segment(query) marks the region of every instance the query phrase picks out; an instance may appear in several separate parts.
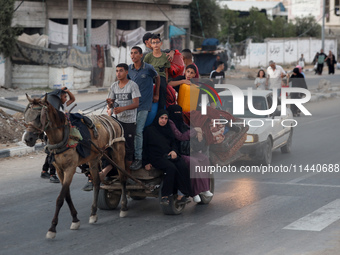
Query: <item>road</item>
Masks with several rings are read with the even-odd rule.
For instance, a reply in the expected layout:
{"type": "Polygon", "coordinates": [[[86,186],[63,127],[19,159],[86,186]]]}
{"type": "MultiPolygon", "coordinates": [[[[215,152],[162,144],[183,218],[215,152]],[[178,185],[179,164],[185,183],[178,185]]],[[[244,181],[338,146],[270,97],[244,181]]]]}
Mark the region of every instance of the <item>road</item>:
{"type": "Polygon", "coordinates": [[[92,198],[92,192],[85,192],[80,189],[87,181],[84,175],[76,174],[70,189],[82,225],[78,231],[70,230],[71,218],[66,203],[61,211],[55,240],[46,240],[45,236],[53,216],[56,198],[60,189],[60,184],[52,184],[40,177],[41,166],[45,156],[42,152],[23,157],[0,159],[0,239],[1,255],[73,254],[93,254],[100,255],[123,254],[188,254],[255,255],[338,254],[340,246],[340,173],[299,171],[299,166],[305,169],[322,164],[327,164],[327,171],[336,164],[340,164],[338,130],[340,99],[307,103],[307,108],[313,115],[297,118],[298,124],[294,131],[292,153],[283,155],[279,150],[273,153],[273,166],[297,166],[297,172],[283,173],[240,173],[240,167],[251,166],[250,162],[241,162],[235,165],[237,172],[216,174],[215,196],[209,205],[197,205],[191,202],[180,216],[167,216],[162,214],[156,199],[149,198],[143,201],[129,200],[129,214],[127,218],[119,218],[119,211],[98,211],[99,221],[93,225],[88,224],[88,220],[92,198]]]}

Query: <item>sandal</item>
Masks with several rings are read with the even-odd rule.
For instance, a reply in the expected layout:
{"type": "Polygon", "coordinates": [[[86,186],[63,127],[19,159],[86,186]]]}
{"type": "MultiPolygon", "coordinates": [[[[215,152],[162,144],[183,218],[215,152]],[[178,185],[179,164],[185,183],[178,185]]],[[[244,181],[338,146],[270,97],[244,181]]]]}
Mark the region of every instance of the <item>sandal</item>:
{"type": "Polygon", "coordinates": [[[183,205],[190,202],[190,200],[185,196],[184,195],[181,199],[177,199],[176,201],[178,205],[183,205]]]}
{"type": "Polygon", "coordinates": [[[167,197],[162,197],[161,201],[160,202],[161,205],[165,205],[165,206],[169,205],[170,201],[169,203],[169,198],[167,197]]]}

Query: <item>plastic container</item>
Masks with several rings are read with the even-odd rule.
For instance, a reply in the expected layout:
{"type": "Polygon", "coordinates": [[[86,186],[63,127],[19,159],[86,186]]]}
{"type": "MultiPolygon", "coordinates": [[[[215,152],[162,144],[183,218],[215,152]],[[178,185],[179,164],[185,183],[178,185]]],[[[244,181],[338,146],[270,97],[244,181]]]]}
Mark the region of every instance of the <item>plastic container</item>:
{"type": "Polygon", "coordinates": [[[184,112],[188,112],[194,110],[196,110],[199,96],[199,88],[198,88],[194,85],[181,84],[180,87],[177,101],[179,106],[180,105],[182,107],[182,111],[184,112]]]}

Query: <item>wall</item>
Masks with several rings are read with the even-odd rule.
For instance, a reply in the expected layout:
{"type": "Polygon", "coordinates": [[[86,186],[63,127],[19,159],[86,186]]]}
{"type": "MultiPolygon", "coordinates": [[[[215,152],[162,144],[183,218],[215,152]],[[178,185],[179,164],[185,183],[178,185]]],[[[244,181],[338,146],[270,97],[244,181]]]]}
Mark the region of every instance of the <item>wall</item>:
{"type": "MultiPolygon", "coordinates": [[[[246,52],[246,56],[236,56],[236,60],[238,65],[244,66],[255,67],[263,67],[268,66],[268,62],[272,60],[279,64],[284,65],[296,64],[299,57],[303,54],[307,64],[309,64],[312,62],[316,52],[320,52],[321,46],[321,39],[305,38],[299,39],[289,38],[286,39],[280,39],[276,40],[272,39],[264,43],[249,43],[246,52]]],[[[330,49],[336,57],[337,55],[337,39],[325,39],[324,53],[327,55],[330,49]]]]}

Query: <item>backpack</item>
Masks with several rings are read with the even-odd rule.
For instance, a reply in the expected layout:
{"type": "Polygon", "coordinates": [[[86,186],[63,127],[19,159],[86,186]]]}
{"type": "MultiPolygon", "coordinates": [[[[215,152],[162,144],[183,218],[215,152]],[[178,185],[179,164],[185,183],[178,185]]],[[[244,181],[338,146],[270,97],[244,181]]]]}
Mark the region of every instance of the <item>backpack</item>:
{"type": "Polygon", "coordinates": [[[169,73],[172,78],[174,78],[180,75],[183,75],[185,67],[184,62],[182,56],[182,54],[177,50],[176,49],[174,55],[173,59],[171,63],[171,67],[169,69],[169,73]]]}
{"type": "Polygon", "coordinates": [[[177,97],[175,89],[172,86],[168,85],[167,84],[166,95],[166,108],[167,108],[171,105],[173,105],[177,104],[177,97]]]}

